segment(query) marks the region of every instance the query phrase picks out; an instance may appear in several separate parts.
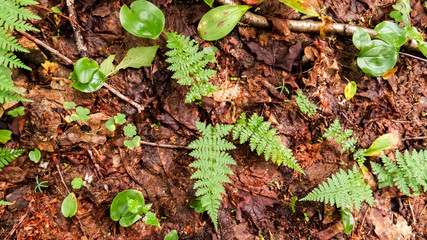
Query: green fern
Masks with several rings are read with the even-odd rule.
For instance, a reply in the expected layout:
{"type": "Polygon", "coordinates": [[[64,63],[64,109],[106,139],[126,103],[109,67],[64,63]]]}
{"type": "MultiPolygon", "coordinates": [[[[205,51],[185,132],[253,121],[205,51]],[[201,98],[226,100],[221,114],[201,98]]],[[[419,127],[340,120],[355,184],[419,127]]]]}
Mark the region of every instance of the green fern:
{"type": "Polygon", "coordinates": [[[226,165],[228,164],[232,165],[236,164],[232,157],[224,151],[235,149],[236,147],[231,143],[222,138],[227,136],[233,127],[232,125],[224,125],[218,124],[215,128],[202,122],[196,122],[196,126],[203,136],[190,143],[187,147],[194,149],[189,155],[197,159],[197,160],[189,165],[190,167],[197,168],[197,171],[192,174],[191,179],[198,179],[194,185],[194,189],[197,189],[196,196],[201,198],[200,200],[202,205],[207,211],[216,229],[217,229],[218,210],[220,205],[221,193],[225,193],[225,189],[221,184],[231,182],[227,176],[229,174],[233,174],[233,171],[226,165]]]}
{"type": "Polygon", "coordinates": [[[371,164],[374,174],[378,174],[378,180],[382,183],[378,186],[381,188],[388,186],[393,187],[393,182],[398,187],[400,191],[409,196],[413,196],[410,192],[410,188],[415,195],[419,195],[421,191],[421,186],[423,186],[425,192],[427,189],[427,150],[420,150],[418,153],[415,149],[411,154],[407,149],[403,155],[398,151],[396,154],[396,164],[391,159],[384,155],[382,157],[383,166],[372,161],[371,164]]]}
{"type": "Polygon", "coordinates": [[[372,191],[370,188],[364,181],[362,173],[360,173],[355,164],[353,170],[349,170],[348,173],[341,169],[340,172],[335,175],[333,175],[315,189],[300,201],[318,201],[337,206],[337,208],[349,208],[351,212],[354,207],[358,212],[362,203],[365,199],[372,207],[373,203],[372,191]]]}
{"type": "Polygon", "coordinates": [[[0,148],[0,172],[2,168],[7,165],[12,161],[23,154],[26,150],[24,149],[14,149],[0,148]]]}
{"type": "Polygon", "coordinates": [[[26,69],[31,70],[29,67],[22,63],[23,62],[19,59],[12,53],[13,51],[28,52],[29,51],[21,46],[8,30],[15,31],[39,31],[37,29],[26,22],[26,20],[33,19],[40,19],[39,17],[23,7],[31,5],[38,3],[36,1],[26,0],[0,0],[0,64],[10,68],[18,67],[26,69]]]}
{"type": "Polygon", "coordinates": [[[2,65],[0,65],[0,104],[3,104],[4,102],[19,101],[31,101],[31,100],[26,99],[22,96],[23,94],[13,85],[13,81],[11,78],[11,70],[6,67],[2,65]]]}
{"type": "Polygon", "coordinates": [[[280,137],[275,135],[277,129],[270,129],[271,122],[263,122],[263,117],[253,114],[251,118],[247,121],[245,113],[242,113],[233,130],[233,139],[236,140],[240,138],[240,145],[248,141],[252,152],[255,150],[259,156],[263,153],[266,161],[271,160],[279,165],[283,163],[289,167],[295,169],[300,172],[303,173],[301,166],[297,163],[295,159],[292,155],[292,151],[280,144],[280,137]]]}
{"type": "Polygon", "coordinates": [[[0,206],[7,205],[12,205],[13,203],[7,201],[1,200],[0,201],[0,206]]]}
{"type": "Polygon", "coordinates": [[[185,36],[174,33],[165,32],[168,38],[166,46],[171,50],[165,53],[168,57],[165,61],[171,64],[168,69],[175,72],[172,77],[173,79],[177,79],[179,84],[192,86],[186,96],[185,102],[188,103],[196,100],[200,100],[203,96],[207,96],[218,89],[218,88],[209,84],[209,79],[217,72],[214,70],[205,68],[208,63],[212,61],[212,53],[205,51],[199,51],[198,42],[185,36]]]}
{"type": "Polygon", "coordinates": [[[349,152],[354,152],[355,150],[355,145],[358,139],[357,137],[351,137],[353,133],[353,130],[345,129],[344,132],[341,130],[341,126],[339,121],[340,120],[336,119],[334,121],[326,131],[323,136],[323,137],[327,137],[336,138],[336,142],[339,144],[343,144],[342,145],[341,153],[343,153],[347,150],[351,151],[349,152]]]}

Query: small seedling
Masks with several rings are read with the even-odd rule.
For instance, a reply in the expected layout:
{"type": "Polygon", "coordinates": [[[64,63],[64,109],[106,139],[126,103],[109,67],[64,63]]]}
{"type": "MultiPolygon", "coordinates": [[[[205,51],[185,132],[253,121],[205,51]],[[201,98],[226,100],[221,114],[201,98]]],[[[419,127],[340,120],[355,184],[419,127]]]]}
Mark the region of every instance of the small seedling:
{"type": "Polygon", "coordinates": [[[41,153],[37,148],[32,151],[30,151],[28,157],[29,155],[30,160],[31,160],[36,163],[38,163],[40,161],[41,157],[41,153]]]}
{"type": "Polygon", "coordinates": [[[291,206],[290,204],[293,213],[295,213],[295,206],[296,202],[298,199],[298,197],[297,196],[293,196],[291,199],[291,206]]]}
{"type": "Polygon", "coordinates": [[[308,222],[310,220],[307,214],[307,213],[304,212],[304,217],[306,222],[308,222]]]}
{"type": "Polygon", "coordinates": [[[285,85],[285,81],[286,80],[282,79],[282,85],[275,88],[276,89],[280,89],[280,94],[281,96],[284,90],[287,94],[289,94],[289,90],[288,90],[285,85]]]}
{"type": "Polygon", "coordinates": [[[6,206],[14,204],[12,203],[7,201],[1,200],[0,201],[0,206],[6,206]]]}
{"type": "Polygon", "coordinates": [[[65,109],[67,109],[71,110],[75,108],[76,106],[77,105],[73,102],[64,102],[63,105],[65,109]]]}
{"type": "Polygon", "coordinates": [[[82,179],[83,178],[74,178],[71,183],[73,189],[80,189],[84,182],[82,179]]]}
{"type": "Polygon", "coordinates": [[[61,211],[64,216],[70,218],[74,216],[77,211],[77,206],[78,206],[76,197],[74,193],[70,193],[63,201],[61,207],[61,211]]]}
{"type": "Polygon", "coordinates": [[[90,113],[89,109],[78,106],[76,109],[76,113],[78,114],[72,114],[70,118],[71,118],[72,121],[86,121],[90,119],[91,118],[87,115],[90,113]]]}
{"type": "Polygon", "coordinates": [[[145,201],[142,193],[136,190],[131,189],[123,191],[116,196],[113,201],[110,208],[110,217],[115,221],[119,221],[119,223],[122,227],[126,227],[130,226],[140,219],[142,219],[148,225],[153,225],[161,229],[157,218],[156,218],[154,213],[149,211],[152,204],[145,205],[145,201]],[[145,214],[144,218],[141,217],[145,214]]]}
{"type": "Polygon", "coordinates": [[[114,122],[117,124],[121,125],[125,123],[126,123],[126,115],[119,113],[117,113],[115,117],[114,115],[114,122]]]}
{"type": "Polygon", "coordinates": [[[299,90],[295,96],[296,101],[301,111],[305,114],[310,117],[316,114],[317,106],[311,103],[310,102],[308,98],[303,94],[301,90],[299,90]]]}
{"type": "MultiPolygon", "coordinates": [[[[199,197],[191,201],[189,206],[194,209],[197,213],[202,213],[206,211],[206,207],[203,206],[201,200],[202,197],[199,197]]],[[[236,211],[235,209],[234,211],[236,211]]],[[[233,210],[232,211],[233,213],[233,210]]]]}
{"type": "Polygon", "coordinates": [[[128,137],[132,137],[136,135],[137,133],[136,131],[136,127],[134,125],[130,124],[126,125],[123,129],[124,131],[124,135],[128,137]]]}
{"type": "Polygon", "coordinates": [[[13,117],[17,117],[19,115],[23,116],[25,113],[25,107],[23,106],[19,106],[19,107],[10,111],[8,111],[8,114],[12,116],[13,117]]]}
{"type": "Polygon", "coordinates": [[[40,182],[39,183],[38,176],[36,176],[36,184],[37,184],[34,190],[35,194],[36,193],[38,189],[42,194],[43,192],[41,188],[41,187],[45,187],[45,188],[49,187],[46,185],[42,185],[46,183],[47,185],[48,181],[44,181],[40,182]]]}
{"type": "Polygon", "coordinates": [[[335,138],[337,143],[342,145],[341,153],[343,153],[347,150],[351,151],[349,152],[354,152],[355,150],[355,144],[357,141],[357,136],[356,138],[352,137],[351,136],[353,132],[352,130],[345,129],[344,132],[341,130],[341,126],[339,121],[340,120],[336,119],[334,121],[326,131],[323,136],[324,137],[328,137],[335,138]]]}
{"type": "Polygon", "coordinates": [[[124,143],[125,146],[130,149],[138,148],[140,145],[140,136],[136,136],[134,137],[130,140],[125,140],[124,143]]]}

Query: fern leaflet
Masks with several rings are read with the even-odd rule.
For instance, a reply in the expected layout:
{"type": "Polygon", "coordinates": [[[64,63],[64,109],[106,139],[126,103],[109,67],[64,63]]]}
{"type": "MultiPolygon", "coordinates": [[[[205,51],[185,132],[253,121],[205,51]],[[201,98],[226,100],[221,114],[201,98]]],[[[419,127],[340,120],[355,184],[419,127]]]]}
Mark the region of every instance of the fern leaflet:
{"type": "Polygon", "coordinates": [[[369,186],[364,181],[362,173],[360,173],[355,164],[353,170],[349,170],[347,173],[341,169],[339,173],[333,175],[315,189],[300,201],[318,201],[337,206],[337,208],[348,208],[351,212],[355,208],[358,212],[362,203],[365,199],[372,207],[373,203],[372,191],[369,186]]]}
{"type": "Polygon", "coordinates": [[[209,79],[217,72],[214,70],[205,68],[208,63],[212,61],[212,54],[205,51],[199,51],[197,42],[185,36],[174,33],[165,32],[168,38],[166,47],[167,46],[170,50],[164,54],[169,57],[165,61],[171,64],[168,69],[175,72],[172,76],[173,79],[177,79],[179,84],[184,85],[191,85],[190,91],[187,94],[185,101],[187,103],[191,102],[195,100],[200,100],[202,96],[207,96],[219,88],[209,84],[209,79]]]}
{"type": "Polygon", "coordinates": [[[2,168],[7,165],[12,161],[23,154],[26,150],[24,149],[14,149],[0,148],[0,172],[2,168]]]}
{"type": "Polygon", "coordinates": [[[280,137],[275,135],[277,129],[270,129],[271,122],[263,122],[263,117],[253,114],[251,118],[247,122],[246,118],[246,114],[242,113],[233,130],[233,140],[236,140],[240,138],[240,145],[248,141],[252,152],[253,151],[256,150],[258,155],[264,154],[265,160],[268,161],[269,159],[279,165],[283,163],[289,167],[295,169],[303,174],[303,171],[301,167],[296,161],[292,154],[291,150],[283,146],[280,142],[280,137]]]}
{"type": "Polygon", "coordinates": [[[7,205],[12,205],[13,203],[7,201],[1,200],[0,201],[0,206],[7,205]]]}
{"type": "Polygon", "coordinates": [[[201,198],[200,200],[202,205],[207,211],[216,229],[217,227],[218,210],[220,206],[220,201],[222,198],[221,193],[225,193],[225,189],[221,184],[231,182],[227,176],[229,174],[233,174],[233,172],[226,164],[232,165],[236,164],[233,158],[227,153],[225,151],[237,148],[231,143],[222,138],[227,136],[233,127],[232,125],[224,125],[218,124],[215,128],[202,122],[196,122],[196,126],[203,136],[190,143],[187,147],[194,149],[189,155],[197,159],[197,160],[188,166],[198,169],[192,174],[191,179],[198,179],[194,185],[194,189],[197,189],[196,196],[201,198]]]}
{"type": "Polygon", "coordinates": [[[6,67],[2,65],[0,65],[0,104],[3,104],[4,102],[19,101],[31,101],[22,97],[22,93],[13,85],[13,81],[11,78],[11,70],[6,67]]]}
{"type": "Polygon", "coordinates": [[[410,191],[411,188],[415,195],[419,195],[421,191],[421,186],[423,186],[425,192],[427,189],[427,150],[420,150],[418,153],[415,149],[412,153],[406,150],[404,154],[396,151],[396,164],[391,159],[384,155],[382,157],[383,166],[372,161],[371,164],[374,174],[378,174],[378,178],[381,183],[378,187],[382,188],[388,186],[393,187],[393,182],[398,187],[400,191],[409,196],[413,196],[410,191]]]}

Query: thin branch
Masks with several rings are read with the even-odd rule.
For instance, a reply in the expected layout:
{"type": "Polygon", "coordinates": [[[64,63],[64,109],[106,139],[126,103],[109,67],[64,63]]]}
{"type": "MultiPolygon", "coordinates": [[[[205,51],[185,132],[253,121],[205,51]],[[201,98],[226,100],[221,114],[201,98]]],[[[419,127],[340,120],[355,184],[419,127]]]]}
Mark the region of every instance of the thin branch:
{"type": "Polygon", "coordinates": [[[142,113],[140,112],[144,111],[144,106],[140,104],[139,104],[122,94],[117,90],[111,86],[107,83],[104,83],[103,86],[105,87],[114,94],[118,97],[127,102],[133,106],[137,109],[138,113],[142,113]]]}
{"type": "Polygon", "coordinates": [[[34,6],[45,10],[51,13],[57,14],[58,15],[69,20],[70,21],[71,21],[82,30],[84,30],[82,26],[79,25],[77,21],[61,13],[54,13],[52,10],[52,9],[47,8],[41,5],[34,5],[34,6]]]}
{"type": "Polygon", "coordinates": [[[75,17],[76,15],[74,5],[74,0],[66,0],[67,5],[69,13],[69,17],[75,21],[71,21],[71,24],[73,28],[75,35],[77,47],[79,52],[81,56],[86,57],[88,57],[87,49],[85,44],[84,43],[82,35],[80,30],[75,23],[76,22],[75,17]]]}
{"type": "MultiPolygon", "coordinates": [[[[319,21],[301,20],[286,20],[287,26],[290,31],[307,33],[312,32],[320,32],[323,26],[323,23],[319,21]]],[[[325,33],[329,33],[346,36],[352,36],[355,31],[359,27],[354,25],[346,24],[333,23],[325,29],[325,33]]],[[[241,21],[255,27],[266,28],[270,28],[270,25],[266,17],[251,13],[252,12],[246,12],[241,19],[241,21]]],[[[408,39],[406,43],[402,46],[409,50],[420,52],[420,50],[418,47],[417,41],[408,39]]],[[[215,0],[219,3],[225,5],[238,5],[232,0],[215,0]]],[[[360,27],[360,28],[364,30],[373,38],[375,38],[377,34],[373,29],[360,27]]]]}
{"type": "Polygon", "coordinates": [[[70,192],[63,178],[62,173],[60,169],[60,168],[59,164],[56,164],[57,169],[61,180],[68,193],[67,195],[71,193],[70,192]]]}
{"type": "Polygon", "coordinates": [[[427,136],[421,136],[417,137],[411,137],[405,138],[401,141],[412,140],[418,140],[427,139],[427,136]]]}
{"type": "Polygon", "coordinates": [[[410,57],[417,59],[421,61],[427,62],[427,59],[421,58],[417,56],[413,55],[407,53],[399,52],[399,54],[410,57]]]}
{"type": "Polygon", "coordinates": [[[185,146],[174,145],[162,144],[149,142],[141,140],[140,141],[141,144],[155,147],[167,148],[178,149],[192,149],[185,146]]]}

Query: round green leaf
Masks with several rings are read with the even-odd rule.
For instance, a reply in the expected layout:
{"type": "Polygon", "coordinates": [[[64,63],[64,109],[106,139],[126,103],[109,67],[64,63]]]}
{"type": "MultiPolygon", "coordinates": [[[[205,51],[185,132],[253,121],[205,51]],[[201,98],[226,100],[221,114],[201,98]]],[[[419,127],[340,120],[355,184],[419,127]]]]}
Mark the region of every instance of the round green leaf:
{"type": "Polygon", "coordinates": [[[350,211],[347,209],[340,209],[340,212],[343,223],[344,232],[347,234],[351,233],[352,230],[354,226],[355,220],[354,222],[354,218],[350,211]]]}
{"type": "Polygon", "coordinates": [[[345,98],[348,100],[350,100],[355,94],[357,90],[357,84],[353,81],[352,81],[350,82],[346,85],[344,92],[345,96],[345,98]]]}
{"type": "Polygon", "coordinates": [[[170,232],[164,237],[164,240],[179,240],[179,237],[176,230],[174,230],[170,232]]]}
{"type": "Polygon", "coordinates": [[[74,178],[71,183],[73,189],[80,189],[83,184],[83,182],[82,178],[74,178]]]}
{"type": "Polygon", "coordinates": [[[98,71],[93,75],[93,76],[89,83],[85,84],[82,83],[78,81],[73,82],[72,85],[76,89],[86,93],[89,93],[94,92],[100,89],[103,85],[105,81],[105,76],[102,72],[98,71]]]}
{"type": "Polygon", "coordinates": [[[136,36],[144,38],[156,39],[160,35],[163,30],[165,22],[165,17],[161,10],[153,4],[147,1],[143,0],[139,0],[134,2],[130,5],[130,9],[125,5],[121,7],[120,14],[120,21],[124,29],[130,33],[136,36]]]}
{"type": "Polygon", "coordinates": [[[76,197],[74,193],[70,193],[64,200],[62,203],[61,207],[61,211],[64,216],[66,217],[70,217],[74,216],[77,211],[77,201],[76,197]]]}
{"type": "Polygon", "coordinates": [[[395,48],[399,48],[401,46],[406,42],[407,38],[407,34],[404,28],[403,28],[397,24],[389,21],[383,21],[375,27],[375,31],[377,32],[377,36],[378,38],[383,40],[395,47],[395,48]]]}
{"type": "Polygon", "coordinates": [[[74,109],[76,106],[77,105],[73,102],[64,102],[63,105],[65,109],[74,109]]]}
{"type": "Polygon", "coordinates": [[[353,35],[352,40],[354,45],[360,50],[364,49],[363,48],[368,46],[372,44],[371,42],[371,38],[369,34],[367,32],[360,28],[357,28],[353,35]]]}
{"type": "Polygon", "coordinates": [[[201,38],[208,41],[214,41],[219,39],[225,36],[231,32],[245,12],[251,7],[247,5],[225,5],[223,6],[217,7],[207,12],[202,18],[199,23],[198,28],[198,33],[201,38]]]}
{"type": "Polygon", "coordinates": [[[128,198],[139,202],[139,205],[144,205],[145,202],[142,193],[136,190],[131,189],[123,191],[116,196],[113,201],[110,208],[110,217],[115,221],[119,221],[120,225],[124,227],[128,227],[140,219],[141,215],[136,213],[130,212],[128,204],[128,198]]]}
{"type": "Polygon", "coordinates": [[[132,137],[136,135],[137,134],[136,129],[136,127],[134,125],[130,124],[127,125],[123,128],[125,136],[132,137]]]}
{"type": "Polygon", "coordinates": [[[363,48],[359,54],[357,61],[358,66],[362,69],[362,71],[373,76],[378,77],[388,70],[394,67],[397,61],[398,57],[398,51],[391,45],[384,41],[380,40],[371,40],[372,44],[369,46],[363,48]]]}
{"type": "Polygon", "coordinates": [[[41,158],[41,153],[37,148],[35,149],[34,150],[29,152],[29,156],[30,160],[31,160],[36,163],[38,163],[41,158]]]}
{"type": "Polygon", "coordinates": [[[89,83],[94,74],[97,72],[99,67],[96,61],[88,59],[89,58],[82,58],[78,60],[77,60],[74,65],[74,75],[76,79],[73,79],[79,81],[80,83],[85,84],[89,83]]]}

